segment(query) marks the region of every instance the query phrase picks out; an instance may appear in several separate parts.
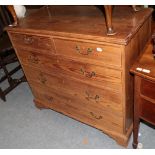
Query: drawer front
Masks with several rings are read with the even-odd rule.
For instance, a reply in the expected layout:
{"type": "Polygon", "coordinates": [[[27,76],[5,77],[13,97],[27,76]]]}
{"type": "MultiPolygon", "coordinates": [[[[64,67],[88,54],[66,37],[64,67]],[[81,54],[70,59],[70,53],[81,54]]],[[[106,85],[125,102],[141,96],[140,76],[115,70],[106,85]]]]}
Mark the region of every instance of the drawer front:
{"type": "Polygon", "coordinates": [[[150,122],[151,124],[152,122],[155,126],[155,103],[153,103],[142,98],[141,99],[141,103],[140,108],[141,106],[140,114],[143,119],[150,122]]]}
{"type": "Polygon", "coordinates": [[[104,107],[104,108],[109,110],[109,112],[114,111],[112,112],[116,114],[122,116],[122,101],[121,94],[122,96],[121,89],[122,88],[118,88],[117,92],[111,90],[106,88],[98,88],[94,86],[90,85],[89,85],[78,80],[73,79],[65,76],[66,75],[58,75],[60,74],[54,75],[46,74],[39,70],[30,68],[29,67],[24,65],[24,71],[28,80],[30,84],[36,83],[39,85],[51,88],[51,89],[55,89],[58,92],[62,94],[66,92],[68,94],[69,94],[78,100],[84,101],[86,103],[91,104],[96,107],[104,107]]]}
{"type": "Polygon", "coordinates": [[[117,132],[122,132],[123,127],[122,122],[123,122],[123,118],[121,117],[115,116],[111,113],[107,113],[107,112],[100,109],[95,108],[90,105],[88,107],[84,102],[80,102],[74,98],[73,98],[69,95],[65,93],[61,94],[53,90],[43,86],[41,87],[37,84],[33,84],[33,89],[32,87],[33,93],[36,99],[44,103],[48,107],[68,115],[81,121],[89,124],[96,127],[101,129],[106,128],[113,131],[114,130],[119,131],[117,132]]]}
{"type": "Polygon", "coordinates": [[[112,45],[106,46],[108,45],[103,45],[88,43],[72,41],[63,40],[59,39],[54,39],[55,44],[56,46],[56,50],[58,54],[63,55],[67,57],[71,57],[85,62],[86,61],[90,63],[104,65],[108,66],[112,66],[121,68],[122,64],[122,62],[121,49],[117,46],[112,45]]]}
{"type": "Polygon", "coordinates": [[[24,46],[27,50],[29,48],[43,50],[48,50],[48,54],[49,52],[54,53],[55,53],[55,49],[54,44],[52,38],[44,36],[38,36],[34,35],[22,34],[11,33],[10,35],[14,45],[15,45],[15,48],[18,47],[22,46],[22,49],[24,46]]]}
{"type": "Polygon", "coordinates": [[[145,96],[155,100],[155,83],[142,79],[141,82],[141,94],[145,96]]]}
{"type": "Polygon", "coordinates": [[[103,86],[108,87],[117,91],[118,87],[122,86],[121,85],[122,75],[121,71],[104,67],[99,66],[95,65],[87,64],[89,63],[84,63],[68,59],[66,59],[56,55],[48,56],[40,54],[35,52],[22,50],[22,52],[18,52],[18,54],[20,57],[21,62],[30,66],[35,66],[33,67],[41,69],[40,68],[44,70],[44,72],[49,73],[55,75],[58,73],[61,73],[77,79],[81,79],[81,80],[86,82],[87,83],[93,83],[99,86],[103,86]]]}

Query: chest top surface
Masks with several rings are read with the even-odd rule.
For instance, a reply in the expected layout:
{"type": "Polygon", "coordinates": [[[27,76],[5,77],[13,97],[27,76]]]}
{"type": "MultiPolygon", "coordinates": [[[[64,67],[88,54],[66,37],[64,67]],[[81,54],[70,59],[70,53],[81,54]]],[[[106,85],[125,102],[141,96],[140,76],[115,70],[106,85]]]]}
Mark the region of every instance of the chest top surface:
{"type": "Polygon", "coordinates": [[[149,80],[155,81],[155,58],[154,58],[152,50],[153,50],[153,45],[150,43],[148,43],[145,48],[143,53],[138,59],[133,66],[132,65],[131,72],[133,72],[135,74],[144,78],[151,79],[149,80]]]}
{"type": "Polygon", "coordinates": [[[143,9],[140,11],[135,13],[130,6],[115,6],[113,10],[113,25],[118,34],[111,36],[106,36],[106,27],[104,13],[104,8],[102,5],[101,9],[95,6],[45,6],[40,9],[28,15],[24,18],[19,21],[19,26],[12,28],[6,28],[10,31],[19,32],[30,32],[50,35],[57,36],[69,37],[87,39],[99,41],[103,41],[120,44],[125,44],[129,41],[142,25],[145,21],[152,13],[152,9],[143,9]]]}

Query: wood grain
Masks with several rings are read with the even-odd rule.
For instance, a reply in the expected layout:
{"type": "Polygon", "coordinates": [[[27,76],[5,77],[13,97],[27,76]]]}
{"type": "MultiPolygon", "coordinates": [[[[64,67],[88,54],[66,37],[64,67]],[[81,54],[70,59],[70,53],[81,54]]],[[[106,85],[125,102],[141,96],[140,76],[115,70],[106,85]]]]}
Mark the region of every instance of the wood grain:
{"type": "Polygon", "coordinates": [[[144,9],[138,12],[133,12],[132,7],[126,6],[115,6],[113,12],[113,25],[117,34],[113,36],[107,36],[106,29],[106,25],[103,12],[95,6],[72,6],[74,7],[66,6],[50,6],[49,11],[51,12],[51,16],[48,15],[47,7],[44,7],[36,11],[20,21],[18,26],[12,29],[13,28],[8,27],[8,31],[14,31],[22,33],[23,31],[28,33],[43,34],[54,36],[73,38],[86,39],[95,41],[113,43],[127,45],[128,43],[137,32],[141,26],[152,13],[152,9],[150,8],[144,9]]]}
{"type": "Polygon", "coordinates": [[[97,44],[93,44],[80,42],[71,41],[59,39],[54,39],[55,44],[56,46],[57,54],[63,55],[68,57],[72,57],[74,59],[80,59],[84,61],[90,62],[93,61],[96,65],[96,63],[100,63],[100,65],[111,66],[115,66],[118,68],[122,66],[122,60],[121,53],[122,55],[121,47],[119,47],[115,45],[112,44],[108,46],[104,45],[97,44]],[[65,48],[66,50],[63,49],[65,48]]]}
{"type": "Polygon", "coordinates": [[[100,87],[102,87],[102,85],[105,87],[109,87],[113,89],[118,90],[121,86],[122,80],[121,82],[122,77],[122,73],[121,71],[105,67],[94,65],[87,63],[87,64],[83,62],[72,60],[74,59],[67,59],[63,57],[55,55],[50,55],[41,54],[40,52],[36,51],[29,51],[24,49],[18,48],[17,51],[19,51],[18,54],[19,55],[22,62],[23,63],[28,65],[33,66],[36,68],[42,69],[47,73],[49,73],[50,70],[50,74],[54,75],[58,73],[62,73],[69,76],[73,77],[77,79],[80,79],[88,83],[94,82],[91,84],[95,84],[99,86],[100,87]]]}
{"type": "Polygon", "coordinates": [[[141,80],[141,93],[140,91],[141,94],[146,96],[150,98],[155,100],[155,89],[152,88],[155,88],[155,83],[147,81],[148,80],[141,80]]]}
{"type": "Polygon", "coordinates": [[[137,33],[129,43],[128,46],[125,46],[125,52],[123,53],[125,58],[123,63],[124,69],[124,71],[122,75],[123,79],[124,81],[125,79],[124,91],[126,92],[125,99],[124,97],[125,102],[123,103],[125,103],[124,107],[125,111],[124,110],[125,116],[125,130],[127,131],[129,127],[130,129],[131,124],[133,121],[133,92],[134,88],[133,83],[134,79],[132,75],[130,75],[130,70],[132,66],[136,60],[138,56],[142,53],[148,41],[151,36],[151,18],[147,18],[149,19],[145,21],[143,27],[141,27],[137,33]]]}
{"type": "Polygon", "coordinates": [[[115,36],[108,36],[103,32],[106,32],[106,27],[103,18],[103,13],[95,7],[91,6],[75,6],[71,7],[67,6],[50,6],[48,11],[52,12],[50,17],[45,6],[39,10],[28,15],[27,17],[19,21],[19,25],[16,27],[7,29],[13,45],[16,50],[16,53],[20,61],[33,93],[35,103],[38,108],[49,108],[55,110],[99,129],[113,138],[121,145],[126,146],[132,131],[133,115],[133,77],[129,72],[129,70],[136,58],[140,55],[150,36],[151,30],[151,9],[145,9],[135,13],[128,7],[115,7],[113,19],[113,24],[117,33],[115,36]],[[25,35],[33,40],[27,38],[29,44],[24,43],[23,39],[25,35]]]}
{"type": "MultiPolygon", "coordinates": [[[[116,131],[121,132],[122,132],[122,117],[115,114],[107,113],[102,109],[98,107],[98,108],[94,106],[90,106],[91,102],[90,105],[88,102],[87,105],[84,101],[82,102],[78,102],[81,101],[76,99],[78,98],[74,98],[65,93],[61,94],[57,91],[52,90],[47,88],[48,87],[38,85],[34,83],[33,84],[33,89],[36,89],[32,92],[36,92],[34,94],[38,100],[47,103],[48,107],[49,108],[50,108],[55,105],[56,106],[59,108],[59,106],[62,110],[60,111],[67,111],[67,113],[70,113],[73,117],[76,116],[77,113],[79,117],[82,116],[85,121],[84,117],[85,117],[91,122],[94,124],[96,123],[97,126],[102,126],[102,128],[106,128],[110,130],[114,130],[112,128],[114,127],[116,131]],[[76,114],[69,109],[68,108],[68,107],[72,108],[75,112],[76,110],[76,114]]],[[[54,109],[53,107],[52,109],[54,109]]]]}
{"type": "Polygon", "coordinates": [[[55,49],[54,44],[52,38],[45,36],[39,36],[28,34],[24,34],[12,33],[11,36],[14,43],[16,47],[25,47],[31,49],[36,49],[50,51],[50,53],[55,53],[55,49]]]}
{"type": "Polygon", "coordinates": [[[94,86],[90,84],[82,83],[81,81],[73,79],[74,78],[68,78],[67,76],[60,74],[55,75],[47,74],[46,73],[39,70],[34,69],[26,66],[24,66],[24,70],[28,81],[33,81],[51,88],[51,89],[55,89],[58,91],[62,90],[62,92],[68,92],[68,93],[83,99],[85,100],[89,100],[89,96],[90,94],[90,100],[95,103],[99,100],[98,99],[102,101],[104,104],[104,101],[108,101],[113,102],[116,104],[114,107],[115,109],[116,107],[117,104],[119,107],[120,110],[121,108],[121,98],[120,93],[121,95],[121,89],[118,88],[117,93],[115,90],[109,89],[105,87],[103,88],[99,88],[94,86]],[[100,97],[101,98],[93,99],[96,95],[100,97]],[[92,100],[91,98],[92,95],[92,100]],[[112,98],[110,97],[113,96],[112,98]],[[86,99],[87,97],[88,99],[86,99]],[[35,74],[32,74],[33,73],[35,74]]]}

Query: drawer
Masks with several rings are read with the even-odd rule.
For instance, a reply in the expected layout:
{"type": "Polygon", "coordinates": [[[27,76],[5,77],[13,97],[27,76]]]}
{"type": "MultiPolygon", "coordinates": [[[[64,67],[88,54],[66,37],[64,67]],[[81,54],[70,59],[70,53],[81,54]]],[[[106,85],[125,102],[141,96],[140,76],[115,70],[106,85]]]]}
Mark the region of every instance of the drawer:
{"type": "Polygon", "coordinates": [[[58,74],[56,75],[52,75],[45,73],[38,69],[34,69],[24,65],[24,71],[26,75],[28,82],[33,85],[33,83],[43,86],[48,87],[51,89],[53,89],[62,94],[66,93],[69,94],[78,100],[84,101],[86,103],[91,104],[97,107],[103,107],[111,112],[112,110],[114,114],[121,115],[122,115],[122,96],[121,98],[122,93],[121,92],[122,90],[119,86],[116,93],[115,91],[105,88],[99,88],[92,85],[87,84],[77,80],[67,77],[64,74],[63,76],[58,74]]]}
{"type": "Polygon", "coordinates": [[[33,67],[41,69],[40,68],[44,70],[44,72],[49,73],[55,75],[58,73],[64,74],[70,77],[75,77],[73,78],[79,79],[86,82],[86,83],[90,83],[94,84],[98,86],[102,86],[109,87],[109,88],[117,90],[121,85],[122,76],[122,72],[121,71],[105,67],[94,65],[77,61],[69,59],[64,58],[59,56],[53,55],[54,56],[49,56],[34,52],[35,51],[30,51],[22,50],[22,52],[18,52],[18,54],[22,63],[31,66],[35,66],[33,67]]]}
{"type": "Polygon", "coordinates": [[[116,116],[112,113],[109,113],[100,109],[95,108],[90,105],[86,106],[87,105],[83,102],[78,102],[80,101],[76,99],[69,95],[64,92],[63,94],[60,94],[60,92],[58,92],[52,89],[50,89],[46,87],[33,84],[32,88],[34,96],[35,96],[36,100],[38,100],[45,104],[45,106],[67,115],[68,115],[81,121],[89,124],[98,128],[103,129],[107,128],[107,129],[111,130],[115,130],[121,132],[122,132],[123,126],[123,117],[116,116]]]}
{"type": "Polygon", "coordinates": [[[15,48],[22,46],[22,49],[24,46],[27,50],[29,48],[41,50],[48,50],[48,54],[49,52],[54,53],[55,53],[55,49],[54,44],[52,38],[44,36],[40,36],[25,34],[21,34],[11,33],[10,35],[14,45],[15,45],[15,48]]]}
{"type": "Polygon", "coordinates": [[[142,79],[141,82],[141,86],[140,91],[141,89],[141,94],[145,96],[155,100],[155,83],[151,82],[147,80],[142,79]]]}
{"type": "Polygon", "coordinates": [[[71,41],[59,39],[54,39],[55,44],[56,48],[57,54],[66,56],[67,57],[72,57],[72,58],[77,60],[77,59],[82,61],[87,62],[94,64],[98,64],[102,65],[118,67],[121,68],[122,64],[122,55],[121,48],[118,46],[112,44],[106,45],[95,44],[82,42],[75,41],[71,41]]]}
{"type": "Polygon", "coordinates": [[[144,120],[148,121],[153,124],[155,125],[155,102],[153,103],[142,98],[141,97],[141,101],[140,105],[141,103],[140,108],[140,115],[144,120]]]}

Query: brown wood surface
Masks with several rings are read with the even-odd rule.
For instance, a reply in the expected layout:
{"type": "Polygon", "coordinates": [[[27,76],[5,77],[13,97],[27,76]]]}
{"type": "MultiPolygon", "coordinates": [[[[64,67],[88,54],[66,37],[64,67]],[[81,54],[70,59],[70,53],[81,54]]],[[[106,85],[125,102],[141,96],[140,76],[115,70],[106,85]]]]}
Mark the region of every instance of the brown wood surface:
{"type": "Polygon", "coordinates": [[[12,16],[14,21],[13,22],[12,26],[17,26],[18,22],[18,19],[13,5],[7,5],[7,9],[8,9],[12,16]]]}
{"type": "Polygon", "coordinates": [[[149,17],[148,20],[145,21],[144,24],[135,35],[129,43],[128,46],[125,46],[125,52],[123,52],[125,59],[121,59],[124,61],[122,62],[124,67],[123,70],[124,70],[123,75],[123,82],[125,79],[125,84],[123,88],[123,92],[124,91],[126,95],[123,96],[125,101],[125,108],[124,106],[125,111],[124,112],[126,116],[124,117],[126,118],[124,121],[125,126],[125,130],[129,130],[128,129],[133,121],[133,98],[134,94],[133,89],[134,91],[133,84],[134,78],[130,74],[130,70],[132,66],[136,61],[137,63],[137,57],[142,53],[144,48],[147,43],[147,42],[150,38],[151,34],[151,17],[149,17]],[[149,26],[146,26],[147,25],[149,26]]]}
{"type": "Polygon", "coordinates": [[[103,67],[87,63],[76,61],[71,59],[67,59],[57,55],[49,55],[41,54],[41,52],[37,52],[33,50],[34,51],[29,51],[24,49],[18,48],[17,51],[23,51],[18,53],[23,64],[24,64],[38,68],[44,70],[45,73],[49,73],[53,75],[56,75],[57,73],[61,74],[61,73],[70,77],[70,76],[81,80],[86,82],[87,83],[91,83],[99,87],[107,87],[116,91],[121,90],[122,80],[121,82],[122,77],[122,73],[121,71],[105,67],[103,67]]]}
{"type": "Polygon", "coordinates": [[[139,77],[137,76],[135,76],[134,81],[134,111],[133,126],[133,144],[132,142],[133,148],[137,148],[138,142],[138,136],[139,126],[140,120],[139,115],[140,111],[139,113],[140,109],[139,107],[140,99],[140,89],[141,81],[139,77]]]}
{"type": "Polygon", "coordinates": [[[154,125],[155,125],[155,99],[154,102],[148,101],[150,100],[144,99],[142,97],[140,104],[140,119],[141,117],[144,121],[145,120],[150,123],[154,125]]]}
{"type": "Polygon", "coordinates": [[[101,41],[120,44],[127,44],[142,25],[147,18],[151,15],[153,9],[143,9],[137,12],[133,12],[132,8],[128,6],[115,6],[113,12],[113,25],[117,33],[116,35],[107,37],[106,30],[106,24],[104,19],[104,15],[101,10],[94,6],[72,6],[74,7],[66,6],[48,6],[48,11],[46,6],[28,15],[26,18],[20,20],[18,26],[12,29],[8,27],[8,30],[16,32],[27,32],[39,34],[43,33],[49,35],[56,36],[73,38],[86,39],[97,41],[101,41]],[[50,11],[50,16],[49,14],[50,11]]]}
{"type": "Polygon", "coordinates": [[[56,52],[55,51],[54,43],[53,42],[52,38],[45,36],[40,36],[24,34],[13,33],[11,36],[12,36],[12,40],[13,40],[15,45],[18,46],[26,47],[26,48],[43,50],[50,51],[52,53],[56,52]]]}
{"type": "Polygon", "coordinates": [[[19,25],[15,28],[8,28],[9,35],[14,46],[18,57],[21,63],[31,88],[34,95],[36,106],[40,108],[49,108],[55,110],[80,121],[100,129],[115,139],[120,145],[127,146],[130,135],[132,131],[133,105],[133,78],[129,72],[130,67],[141,52],[150,36],[151,30],[151,9],[145,9],[135,14],[130,7],[115,7],[114,14],[113,23],[117,29],[117,35],[113,36],[108,36],[104,34],[105,30],[105,23],[103,20],[103,14],[96,7],[90,6],[75,6],[71,7],[65,6],[50,6],[47,12],[47,7],[42,8],[39,12],[37,11],[29,15],[24,19],[20,20],[19,25]],[[25,44],[24,37],[28,38],[25,44]],[[51,12],[51,16],[49,16],[49,11],[51,12]]]}
{"type": "Polygon", "coordinates": [[[102,65],[101,64],[109,66],[113,66],[120,67],[120,69],[122,64],[121,55],[121,47],[120,47],[116,45],[106,45],[95,44],[85,43],[81,42],[56,39],[54,39],[55,44],[56,46],[57,54],[63,55],[69,57],[71,57],[75,59],[83,59],[83,61],[92,62],[92,60],[95,64],[95,60],[98,64],[102,65]],[[97,51],[97,48],[99,48],[103,51],[97,51]],[[63,49],[65,48],[66,50],[63,49]]]}
{"type": "MultiPolygon", "coordinates": [[[[42,72],[35,69],[35,70],[29,68],[24,66],[24,69],[26,74],[29,81],[33,81],[32,80],[38,83],[49,87],[52,89],[57,89],[57,91],[62,91],[62,93],[65,92],[65,91],[74,96],[76,96],[85,100],[85,99],[96,102],[100,101],[103,103],[107,101],[108,102],[114,102],[114,107],[112,108],[117,108],[117,105],[121,113],[121,89],[118,88],[117,92],[111,89],[106,88],[106,86],[103,90],[103,88],[99,88],[92,85],[83,83],[80,81],[75,80],[77,79],[68,78],[68,76],[63,75],[59,74],[55,75],[45,74],[45,72],[42,72]],[[29,73],[33,71],[35,73],[32,75],[29,73]]],[[[110,108],[110,105],[109,106],[110,108]]]]}
{"type": "Polygon", "coordinates": [[[93,124],[94,123],[96,122],[96,126],[97,124],[101,126],[103,127],[101,128],[105,128],[108,130],[113,130],[113,128],[115,128],[115,132],[122,132],[122,117],[117,115],[118,114],[114,114],[106,112],[105,111],[103,107],[101,108],[99,105],[95,106],[95,103],[91,103],[91,101],[87,102],[87,103],[83,100],[80,101],[77,97],[74,97],[70,95],[66,92],[62,94],[60,92],[53,90],[55,89],[50,89],[47,87],[39,85],[38,84],[33,82],[33,84],[30,84],[33,86],[34,92],[35,95],[37,99],[48,104],[52,106],[52,104],[57,104],[57,107],[62,106],[63,106],[63,111],[67,111],[69,114],[70,112],[73,117],[75,114],[67,108],[69,106],[73,108],[78,109],[76,113],[79,113],[79,115],[84,115],[90,119],[90,123],[92,119],[93,124]],[[66,108],[65,105],[68,105],[66,108]],[[83,111],[83,113],[81,112],[79,111],[83,111]]]}
{"type": "Polygon", "coordinates": [[[147,79],[152,80],[154,81],[155,79],[155,60],[153,56],[152,49],[153,51],[153,45],[149,42],[146,46],[144,50],[143,51],[144,54],[141,54],[141,56],[139,58],[134,64],[131,69],[131,72],[137,75],[147,79]],[[150,70],[150,73],[149,74],[147,73],[136,70],[137,66],[139,68],[150,70]]]}
{"type": "Polygon", "coordinates": [[[155,83],[147,81],[148,80],[142,80],[141,83],[141,94],[146,96],[154,100],[155,100],[155,89],[152,88],[155,88],[155,83]]]}
{"type": "Polygon", "coordinates": [[[104,5],[106,19],[107,31],[107,35],[115,35],[116,33],[113,28],[112,22],[112,18],[113,6],[111,5],[104,5]]]}
{"type": "Polygon", "coordinates": [[[153,94],[154,90],[155,92],[154,82],[149,80],[145,77],[145,78],[140,76],[135,73],[135,80],[134,101],[134,120],[133,137],[133,148],[137,148],[138,140],[138,134],[140,119],[142,119],[154,125],[155,125],[155,93],[153,94]]]}

